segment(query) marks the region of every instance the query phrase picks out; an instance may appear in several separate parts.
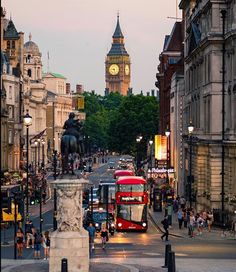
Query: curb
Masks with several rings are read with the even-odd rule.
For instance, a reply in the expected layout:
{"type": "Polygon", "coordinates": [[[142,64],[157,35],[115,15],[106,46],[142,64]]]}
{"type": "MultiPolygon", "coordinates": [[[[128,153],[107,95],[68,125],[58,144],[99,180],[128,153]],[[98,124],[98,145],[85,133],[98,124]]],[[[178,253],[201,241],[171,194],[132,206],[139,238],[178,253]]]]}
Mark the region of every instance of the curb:
{"type": "MultiPolygon", "coordinates": [[[[154,218],[148,209],[148,214],[151,220],[157,229],[162,233],[164,233],[162,229],[160,227],[156,222],[154,218]]],[[[169,231],[169,236],[171,236],[181,238],[185,238],[185,237],[180,235],[171,233],[169,231]]]]}

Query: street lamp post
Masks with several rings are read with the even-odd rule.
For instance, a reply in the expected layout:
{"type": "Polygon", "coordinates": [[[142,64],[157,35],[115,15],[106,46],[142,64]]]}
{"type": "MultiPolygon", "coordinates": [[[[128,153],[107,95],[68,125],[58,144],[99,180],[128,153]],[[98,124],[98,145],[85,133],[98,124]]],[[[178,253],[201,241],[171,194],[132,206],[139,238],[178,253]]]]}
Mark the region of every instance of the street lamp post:
{"type": "Polygon", "coordinates": [[[24,124],[26,127],[26,217],[27,221],[29,217],[29,192],[28,188],[29,184],[29,127],[32,123],[32,118],[29,114],[27,109],[25,116],[24,114],[23,119],[24,124]]]}
{"type": "Polygon", "coordinates": [[[45,152],[44,148],[45,144],[45,140],[43,138],[42,141],[42,168],[44,171],[45,163],[45,152]]]}
{"type": "Polygon", "coordinates": [[[37,173],[37,148],[38,142],[36,141],[34,142],[35,146],[35,176],[37,173]]]}
{"type": "Polygon", "coordinates": [[[150,160],[149,158],[150,164],[150,169],[152,169],[152,150],[153,140],[149,140],[150,152],[150,160]]]}
{"type": "Polygon", "coordinates": [[[38,168],[38,172],[40,168],[40,144],[41,140],[39,137],[38,142],[38,164],[37,162],[38,168]]]}
{"type": "Polygon", "coordinates": [[[40,188],[40,192],[39,205],[40,203],[39,210],[40,224],[40,233],[42,233],[42,226],[43,222],[42,211],[42,182],[41,180],[40,188]]]}
{"type": "Polygon", "coordinates": [[[167,126],[167,129],[165,131],[165,135],[167,138],[167,169],[171,168],[170,167],[170,143],[169,138],[170,134],[170,130],[167,126]]]}
{"type": "Polygon", "coordinates": [[[137,136],[136,140],[137,144],[137,150],[136,157],[137,155],[136,164],[136,168],[138,169],[139,164],[138,161],[138,145],[141,141],[143,137],[140,135],[141,136],[137,136]]]}
{"type": "Polygon", "coordinates": [[[192,171],[192,133],[194,129],[194,127],[191,121],[190,122],[190,123],[188,127],[189,137],[190,156],[189,161],[189,177],[188,181],[189,185],[189,196],[190,210],[192,207],[192,184],[193,180],[192,171]]]}

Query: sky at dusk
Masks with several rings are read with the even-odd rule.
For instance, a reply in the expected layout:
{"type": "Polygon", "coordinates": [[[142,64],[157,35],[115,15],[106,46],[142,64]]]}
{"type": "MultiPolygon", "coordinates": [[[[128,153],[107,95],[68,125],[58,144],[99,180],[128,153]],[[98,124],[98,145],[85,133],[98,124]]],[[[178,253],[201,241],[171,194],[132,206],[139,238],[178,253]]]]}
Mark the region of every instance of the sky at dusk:
{"type": "MultiPolygon", "coordinates": [[[[176,17],[176,0],[117,0],[115,1],[107,0],[10,0],[2,0],[2,5],[6,10],[8,19],[11,16],[18,32],[21,31],[25,33],[24,39],[26,43],[29,38],[29,33],[32,33],[32,40],[38,45],[42,54],[43,66],[43,70],[47,72],[47,52],[49,52],[49,67],[51,72],[60,73],[64,75],[71,84],[71,88],[74,89],[76,84],[82,84],[86,91],[94,90],[100,94],[104,94],[105,84],[105,58],[111,46],[113,33],[115,29],[118,10],[120,15],[120,23],[122,31],[125,37],[125,46],[131,58],[131,85],[134,93],[140,93],[141,89],[145,93],[152,89],[156,89],[155,85],[158,61],[158,57],[162,50],[165,35],[170,34],[175,21],[166,17],[176,17]]],[[[181,11],[178,11],[178,17],[181,17],[181,11]]]]}

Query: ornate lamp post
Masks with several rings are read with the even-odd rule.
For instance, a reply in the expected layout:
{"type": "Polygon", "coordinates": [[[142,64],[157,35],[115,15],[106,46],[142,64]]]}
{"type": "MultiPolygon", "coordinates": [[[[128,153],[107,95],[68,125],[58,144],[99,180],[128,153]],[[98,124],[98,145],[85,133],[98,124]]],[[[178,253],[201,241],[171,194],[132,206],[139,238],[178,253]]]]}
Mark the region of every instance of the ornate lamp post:
{"type": "Polygon", "coordinates": [[[189,186],[189,198],[190,208],[192,208],[192,184],[193,180],[192,171],[192,133],[194,129],[194,127],[191,121],[190,122],[188,127],[189,137],[190,142],[189,140],[190,151],[189,168],[189,176],[188,180],[189,186]]]}
{"type": "Polygon", "coordinates": [[[170,143],[169,138],[170,134],[170,130],[167,126],[167,129],[165,131],[165,135],[167,138],[167,169],[171,168],[170,167],[170,150],[169,145],[170,147],[169,141],[170,143]]]}
{"type": "Polygon", "coordinates": [[[23,119],[24,124],[26,127],[26,219],[30,218],[29,217],[29,192],[28,188],[29,184],[29,126],[32,125],[32,118],[29,114],[27,109],[25,116],[24,114],[23,119]]]}
{"type": "Polygon", "coordinates": [[[42,170],[44,170],[45,164],[45,149],[44,151],[45,141],[43,137],[42,142],[42,170]]]}

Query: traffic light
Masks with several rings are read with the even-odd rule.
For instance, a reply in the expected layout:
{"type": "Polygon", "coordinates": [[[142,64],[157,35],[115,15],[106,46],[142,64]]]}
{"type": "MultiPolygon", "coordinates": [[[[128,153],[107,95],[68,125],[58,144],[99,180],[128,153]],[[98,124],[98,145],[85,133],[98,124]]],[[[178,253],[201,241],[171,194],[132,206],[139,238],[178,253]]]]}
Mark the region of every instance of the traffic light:
{"type": "Polygon", "coordinates": [[[9,190],[3,191],[2,189],[1,194],[1,198],[2,206],[3,210],[5,208],[8,210],[4,210],[8,213],[11,213],[11,198],[9,194],[9,190]]]}
{"type": "Polygon", "coordinates": [[[155,159],[155,168],[158,168],[158,161],[159,160],[155,159]]]}

